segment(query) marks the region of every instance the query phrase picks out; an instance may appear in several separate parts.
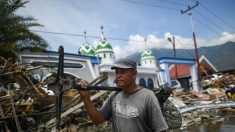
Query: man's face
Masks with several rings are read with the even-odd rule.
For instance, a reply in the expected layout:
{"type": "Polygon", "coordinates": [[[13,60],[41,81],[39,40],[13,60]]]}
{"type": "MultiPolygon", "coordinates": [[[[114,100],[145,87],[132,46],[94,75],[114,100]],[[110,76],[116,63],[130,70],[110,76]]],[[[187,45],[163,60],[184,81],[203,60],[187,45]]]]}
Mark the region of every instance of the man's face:
{"type": "Polygon", "coordinates": [[[131,85],[131,84],[135,83],[135,79],[137,74],[137,71],[132,69],[116,69],[115,72],[116,73],[117,85],[119,87],[125,88],[129,88],[131,85]]]}

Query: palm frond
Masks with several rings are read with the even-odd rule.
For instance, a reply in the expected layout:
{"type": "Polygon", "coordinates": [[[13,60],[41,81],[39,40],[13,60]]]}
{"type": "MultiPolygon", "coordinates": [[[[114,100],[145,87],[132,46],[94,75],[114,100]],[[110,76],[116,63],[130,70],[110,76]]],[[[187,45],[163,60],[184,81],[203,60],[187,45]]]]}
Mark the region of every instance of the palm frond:
{"type": "Polygon", "coordinates": [[[0,48],[5,50],[3,51],[18,51],[25,48],[33,48],[43,50],[48,46],[47,42],[40,36],[37,34],[29,30],[32,26],[33,27],[43,26],[35,21],[37,20],[30,16],[25,17],[25,16],[15,14],[16,10],[23,7],[29,1],[21,0],[0,0],[0,48]]]}

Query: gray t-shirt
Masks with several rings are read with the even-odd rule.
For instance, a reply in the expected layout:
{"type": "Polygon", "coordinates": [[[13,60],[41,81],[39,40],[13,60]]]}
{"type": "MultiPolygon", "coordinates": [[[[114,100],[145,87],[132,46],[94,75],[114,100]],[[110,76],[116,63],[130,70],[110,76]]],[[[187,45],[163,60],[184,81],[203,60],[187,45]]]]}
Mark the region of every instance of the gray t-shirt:
{"type": "Polygon", "coordinates": [[[122,91],[117,93],[118,92],[115,92],[111,93],[109,97],[104,103],[100,110],[100,111],[103,116],[105,120],[107,120],[111,119],[112,123],[112,128],[114,132],[158,132],[164,130],[166,130],[168,127],[162,115],[158,100],[157,99],[152,91],[151,91],[147,89],[143,88],[131,94],[126,94],[126,93],[122,91]]]}

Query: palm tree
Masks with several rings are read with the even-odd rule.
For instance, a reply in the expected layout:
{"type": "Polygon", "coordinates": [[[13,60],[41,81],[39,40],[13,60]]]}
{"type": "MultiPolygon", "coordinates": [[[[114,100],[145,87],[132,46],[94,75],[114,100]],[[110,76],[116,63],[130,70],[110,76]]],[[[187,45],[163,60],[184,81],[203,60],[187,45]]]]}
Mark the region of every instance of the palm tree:
{"type": "Polygon", "coordinates": [[[36,20],[32,17],[27,17],[19,15],[16,14],[17,9],[18,9],[25,6],[24,5],[29,2],[28,1],[20,0],[0,0],[0,56],[7,58],[11,57],[15,58],[15,57],[14,53],[26,48],[32,49],[43,50],[48,46],[47,42],[40,36],[31,31],[30,30],[31,27],[39,26],[43,26],[35,22],[36,20]]]}

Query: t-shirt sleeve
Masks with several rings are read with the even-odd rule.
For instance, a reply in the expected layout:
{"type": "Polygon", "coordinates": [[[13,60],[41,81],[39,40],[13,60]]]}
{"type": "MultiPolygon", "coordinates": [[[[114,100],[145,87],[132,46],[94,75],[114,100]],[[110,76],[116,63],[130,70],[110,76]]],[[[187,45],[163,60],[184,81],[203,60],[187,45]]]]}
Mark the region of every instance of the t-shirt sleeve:
{"type": "Polygon", "coordinates": [[[157,98],[154,94],[154,93],[151,92],[150,97],[149,95],[146,103],[147,105],[147,114],[148,124],[151,129],[155,132],[158,132],[168,129],[168,127],[162,114],[160,106],[157,98]]]}
{"type": "Polygon", "coordinates": [[[102,106],[99,110],[104,118],[105,120],[109,120],[112,116],[112,101],[116,94],[116,92],[112,92],[104,102],[102,106]]]}

